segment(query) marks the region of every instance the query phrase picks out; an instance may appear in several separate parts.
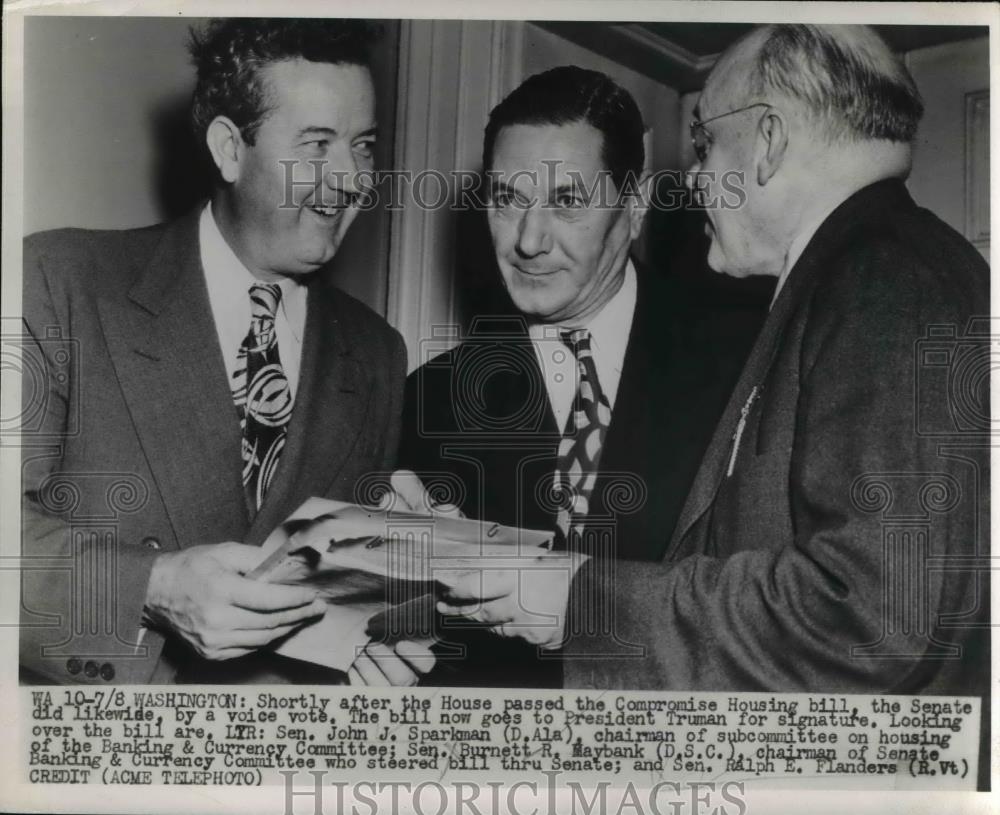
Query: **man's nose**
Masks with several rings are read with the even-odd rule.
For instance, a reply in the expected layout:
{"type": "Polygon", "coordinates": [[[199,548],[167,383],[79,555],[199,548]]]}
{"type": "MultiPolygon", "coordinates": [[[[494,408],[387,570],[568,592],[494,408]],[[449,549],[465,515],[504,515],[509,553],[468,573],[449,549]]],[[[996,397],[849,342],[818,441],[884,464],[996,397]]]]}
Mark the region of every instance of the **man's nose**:
{"type": "Polygon", "coordinates": [[[326,170],[324,174],[324,182],[329,189],[342,192],[349,195],[355,195],[361,193],[361,186],[358,178],[359,166],[353,150],[346,144],[331,151],[327,159],[326,170]]]}
{"type": "Polygon", "coordinates": [[[685,171],[684,182],[686,187],[690,192],[694,192],[697,187],[697,175],[701,170],[701,164],[696,158],[691,166],[685,171]]]}
{"type": "Polygon", "coordinates": [[[523,210],[519,224],[517,247],[518,252],[525,257],[532,257],[549,252],[551,248],[551,239],[547,225],[549,214],[536,204],[523,210]]]}
{"type": "Polygon", "coordinates": [[[689,167],[685,174],[684,181],[686,187],[691,194],[691,199],[695,205],[700,207],[704,206],[707,199],[706,185],[710,178],[702,172],[701,162],[696,159],[694,163],[689,167]]]}

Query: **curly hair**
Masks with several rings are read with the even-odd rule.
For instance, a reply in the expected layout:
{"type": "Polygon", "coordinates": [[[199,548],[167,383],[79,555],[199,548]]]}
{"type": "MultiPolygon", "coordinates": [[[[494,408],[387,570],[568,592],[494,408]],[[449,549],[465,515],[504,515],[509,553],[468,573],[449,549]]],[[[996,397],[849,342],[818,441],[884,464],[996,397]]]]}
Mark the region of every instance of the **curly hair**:
{"type": "Polygon", "coordinates": [[[192,27],[189,48],[197,73],[197,82],[191,106],[191,122],[196,137],[201,143],[208,126],[216,116],[225,115],[234,122],[246,142],[253,145],[257,130],[270,111],[269,92],[260,72],[267,64],[283,60],[302,59],[312,62],[369,66],[372,46],[381,34],[380,27],[368,21],[352,19],[297,19],[225,18],[210,20],[200,32],[192,27]]]}

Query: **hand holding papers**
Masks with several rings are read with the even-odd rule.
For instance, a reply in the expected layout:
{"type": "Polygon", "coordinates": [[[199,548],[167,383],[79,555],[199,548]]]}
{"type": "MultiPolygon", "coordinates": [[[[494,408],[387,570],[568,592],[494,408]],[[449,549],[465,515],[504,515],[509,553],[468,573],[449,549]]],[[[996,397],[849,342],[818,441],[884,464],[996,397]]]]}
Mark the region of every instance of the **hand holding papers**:
{"type": "Polygon", "coordinates": [[[329,604],[324,618],[293,633],[276,648],[277,653],[347,671],[370,639],[391,643],[401,640],[426,641],[434,636],[434,591],[442,575],[454,580],[490,569],[516,569],[537,552],[552,545],[552,533],[522,530],[479,521],[406,512],[381,511],[340,502],[311,498],[268,538],[263,547],[266,556],[247,577],[279,583],[307,586],[317,591],[329,604]]]}
{"type": "Polygon", "coordinates": [[[408,686],[415,685],[423,675],[429,672],[434,666],[436,659],[428,644],[407,640],[402,640],[390,646],[380,642],[370,642],[348,670],[348,678],[351,685],[378,686],[408,686]]]}
{"type": "Polygon", "coordinates": [[[168,631],[185,642],[202,658],[218,661],[244,656],[283,638],[307,621],[314,621],[323,615],[327,605],[308,588],[285,585],[263,585],[244,576],[260,558],[260,548],[235,542],[225,542],[192,546],[173,552],[162,553],[155,561],[151,570],[144,606],[145,624],[168,631]]]}
{"type": "MultiPolygon", "coordinates": [[[[531,643],[549,649],[559,647],[563,638],[570,583],[587,556],[570,553],[546,551],[551,547],[510,564],[505,564],[493,558],[483,558],[474,569],[437,570],[435,576],[438,582],[444,584],[446,601],[437,603],[437,611],[486,623],[499,636],[522,638],[531,643]]],[[[462,517],[457,507],[435,505],[419,477],[411,471],[400,470],[392,474],[392,499],[413,511],[448,517],[462,517]]]]}
{"type": "Polygon", "coordinates": [[[569,552],[546,552],[529,560],[523,560],[515,569],[487,568],[474,572],[458,572],[438,577],[445,585],[445,599],[436,605],[441,613],[462,616],[485,623],[499,636],[520,638],[546,649],[559,648],[563,642],[570,587],[573,578],[588,556],[569,552]]]}

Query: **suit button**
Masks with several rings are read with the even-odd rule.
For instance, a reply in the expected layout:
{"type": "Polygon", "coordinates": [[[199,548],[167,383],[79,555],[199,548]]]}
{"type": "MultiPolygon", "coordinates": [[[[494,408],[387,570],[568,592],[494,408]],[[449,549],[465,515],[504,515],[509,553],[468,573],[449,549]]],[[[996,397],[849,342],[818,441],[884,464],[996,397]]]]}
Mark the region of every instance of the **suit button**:
{"type": "Polygon", "coordinates": [[[76,675],[81,671],[83,666],[81,660],[77,658],[70,658],[66,664],[67,671],[72,675],[76,675]]]}
{"type": "Polygon", "coordinates": [[[115,675],[115,671],[113,665],[109,663],[103,663],[100,668],[100,675],[102,679],[109,681],[113,679],[115,675]]]}
{"type": "Polygon", "coordinates": [[[98,674],[99,670],[98,666],[95,662],[91,661],[87,661],[84,666],[84,673],[86,677],[91,678],[95,678],[98,674]]]}
{"type": "Polygon", "coordinates": [[[155,550],[159,550],[163,547],[161,543],[156,537],[148,536],[142,539],[141,544],[151,549],[155,550]]]}

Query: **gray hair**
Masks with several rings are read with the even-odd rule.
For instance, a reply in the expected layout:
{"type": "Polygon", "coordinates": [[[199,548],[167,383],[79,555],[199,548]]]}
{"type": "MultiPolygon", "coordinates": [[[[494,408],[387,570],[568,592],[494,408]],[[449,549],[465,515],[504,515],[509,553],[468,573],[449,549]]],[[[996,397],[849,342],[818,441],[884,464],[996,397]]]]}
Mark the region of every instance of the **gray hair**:
{"type": "Polygon", "coordinates": [[[802,103],[807,113],[822,129],[829,140],[885,140],[908,143],[914,140],[923,109],[923,102],[910,73],[873,30],[864,26],[798,25],[771,25],[748,76],[748,89],[755,98],[766,99],[769,91],[776,91],[802,103]]]}

